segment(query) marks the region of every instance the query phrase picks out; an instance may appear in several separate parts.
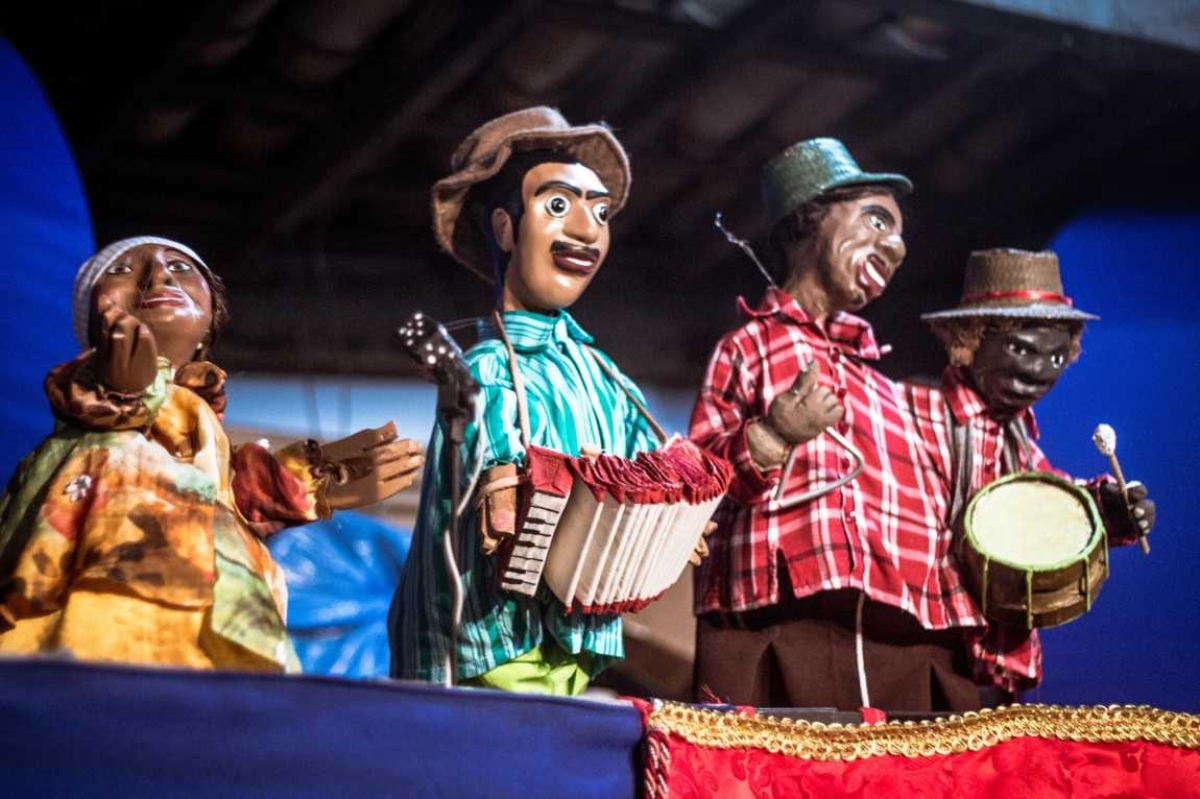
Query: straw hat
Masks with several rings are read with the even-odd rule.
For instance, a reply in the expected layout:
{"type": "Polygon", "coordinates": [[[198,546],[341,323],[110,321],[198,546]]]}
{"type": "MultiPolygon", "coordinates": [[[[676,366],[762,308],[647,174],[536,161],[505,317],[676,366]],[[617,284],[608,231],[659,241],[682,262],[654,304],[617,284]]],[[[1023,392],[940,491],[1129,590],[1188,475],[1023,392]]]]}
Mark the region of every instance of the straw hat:
{"type": "Polygon", "coordinates": [[[922,315],[922,320],[931,321],[960,318],[982,317],[1060,320],[1096,320],[1098,316],[1075,309],[1071,300],[1064,292],[1057,255],[1051,251],[1034,252],[1004,248],[971,252],[969,256],[960,304],[956,308],[922,315]]]}
{"type": "Polygon", "coordinates": [[[841,141],[831,138],[813,138],[793,144],[766,164],[762,173],[762,189],[770,224],[774,225],[803,204],[833,189],[852,186],[881,185],[889,187],[899,195],[909,194],[913,188],[911,181],[903,175],[892,173],[869,173],[863,171],[841,141]]]}
{"type": "Polygon", "coordinates": [[[434,231],[440,246],[462,264],[490,281],[492,277],[486,239],[483,233],[473,224],[457,225],[471,188],[497,174],[514,152],[536,150],[553,150],[566,153],[594,171],[611,193],[610,216],[616,214],[626,202],[631,179],[627,154],[608,127],[601,123],[572,127],[556,109],[540,106],[516,111],[489,121],[469,135],[456,150],[451,160],[452,174],[436,183],[432,195],[434,231]]]}

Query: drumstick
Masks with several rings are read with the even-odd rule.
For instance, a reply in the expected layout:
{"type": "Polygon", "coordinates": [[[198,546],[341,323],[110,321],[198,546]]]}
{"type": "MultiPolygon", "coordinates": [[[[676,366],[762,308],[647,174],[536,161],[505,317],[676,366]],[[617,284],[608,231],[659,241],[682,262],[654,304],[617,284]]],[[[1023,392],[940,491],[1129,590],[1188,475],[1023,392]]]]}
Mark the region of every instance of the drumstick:
{"type": "MultiPolygon", "coordinates": [[[[1116,454],[1116,434],[1114,428],[1108,424],[1100,423],[1095,429],[1093,435],[1093,441],[1099,452],[1107,457],[1118,482],[1118,486],[1128,508],[1128,488],[1116,454]]],[[[1134,519],[1135,529],[1139,529],[1139,544],[1144,554],[1150,554],[1150,546],[1144,532],[1141,532],[1134,519]]]]}

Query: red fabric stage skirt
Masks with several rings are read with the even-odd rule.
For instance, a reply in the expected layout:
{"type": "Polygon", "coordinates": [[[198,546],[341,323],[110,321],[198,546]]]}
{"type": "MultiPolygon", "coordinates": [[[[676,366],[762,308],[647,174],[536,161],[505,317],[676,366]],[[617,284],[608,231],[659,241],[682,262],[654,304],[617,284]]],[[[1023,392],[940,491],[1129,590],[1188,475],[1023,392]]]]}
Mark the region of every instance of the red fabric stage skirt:
{"type": "Polygon", "coordinates": [[[1027,797],[1200,797],[1200,716],[1141,707],[1103,706],[1095,707],[1015,706],[925,722],[892,722],[873,725],[820,724],[660,703],[642,705],[647,729],[645,795],[650,799],[665,797],[840,797],[903,798],[967,797],[971,799],[1027,797]]]}

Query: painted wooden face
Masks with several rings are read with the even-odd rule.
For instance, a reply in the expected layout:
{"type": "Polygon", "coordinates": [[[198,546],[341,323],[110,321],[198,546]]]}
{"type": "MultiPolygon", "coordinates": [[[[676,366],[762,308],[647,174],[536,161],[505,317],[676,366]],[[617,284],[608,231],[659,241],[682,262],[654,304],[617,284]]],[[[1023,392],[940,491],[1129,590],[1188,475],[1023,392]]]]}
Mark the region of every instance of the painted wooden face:
{"type": "Polygon", "coordinates": [[[501,249],[511,254],[505,277],[503,303],[506,310],[528,310],[550,312],[570,307],[582,294],[601,267],[608,253],[610,240],[608,219],[611,202],[608,190],[594,171],[581,164],[547,162],[531,168],[522,179],[523,213],[518,231],[511,231],[511,220],[505,212],[498,211],[509,224],[508,235],[496,235],[501,249]]]}
{"type": "Polygon", "coordinates": [[[1061,376],[1070,359],[1072,334],[1066,325],[1049,322],[1033,322],[1013,331],[991,330],[984,333],[969,370],[974,386],[989,408],[996,412],[1007,415],[1015,414],[1031,406],[1048,393],[1061,376]]]}
{"type": "Polygon", "coordinates": [[[213,322],[213,297],[207,278],[191,257],[166,245],[144,243],[121,254],[97,280],[92,293],[92,316],[94,321],[109,304],[136,318],[148,327],[154,335],[159,352],[178,366],[190,359],[201,345],[208,341],[213,322]]]}
{"type": "Polygon", "coordinates": [[[903,217],[895,198],[888,192],[878,192],[831,204],[826,215],[821,221],[817,236],[817,269],[831,309],[857,311],[882,294],[905,258],[906,248],[903,238],[903,217]]]}

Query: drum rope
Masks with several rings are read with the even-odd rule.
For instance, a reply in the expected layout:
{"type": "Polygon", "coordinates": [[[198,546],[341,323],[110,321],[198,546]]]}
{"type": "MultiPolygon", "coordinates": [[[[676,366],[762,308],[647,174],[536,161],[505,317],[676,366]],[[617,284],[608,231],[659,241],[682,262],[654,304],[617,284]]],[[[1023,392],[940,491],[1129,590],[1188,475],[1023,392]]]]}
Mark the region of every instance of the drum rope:
{"type": "Polygon", "coordinates": [[[1026,619],[1027,629],[1033,629],[1034,625],[1034,610],[1032,592],[1032,570],[1025,570],[1025,579],[1026,597],[1025,601],[1026,607],[1026,619]]]}

